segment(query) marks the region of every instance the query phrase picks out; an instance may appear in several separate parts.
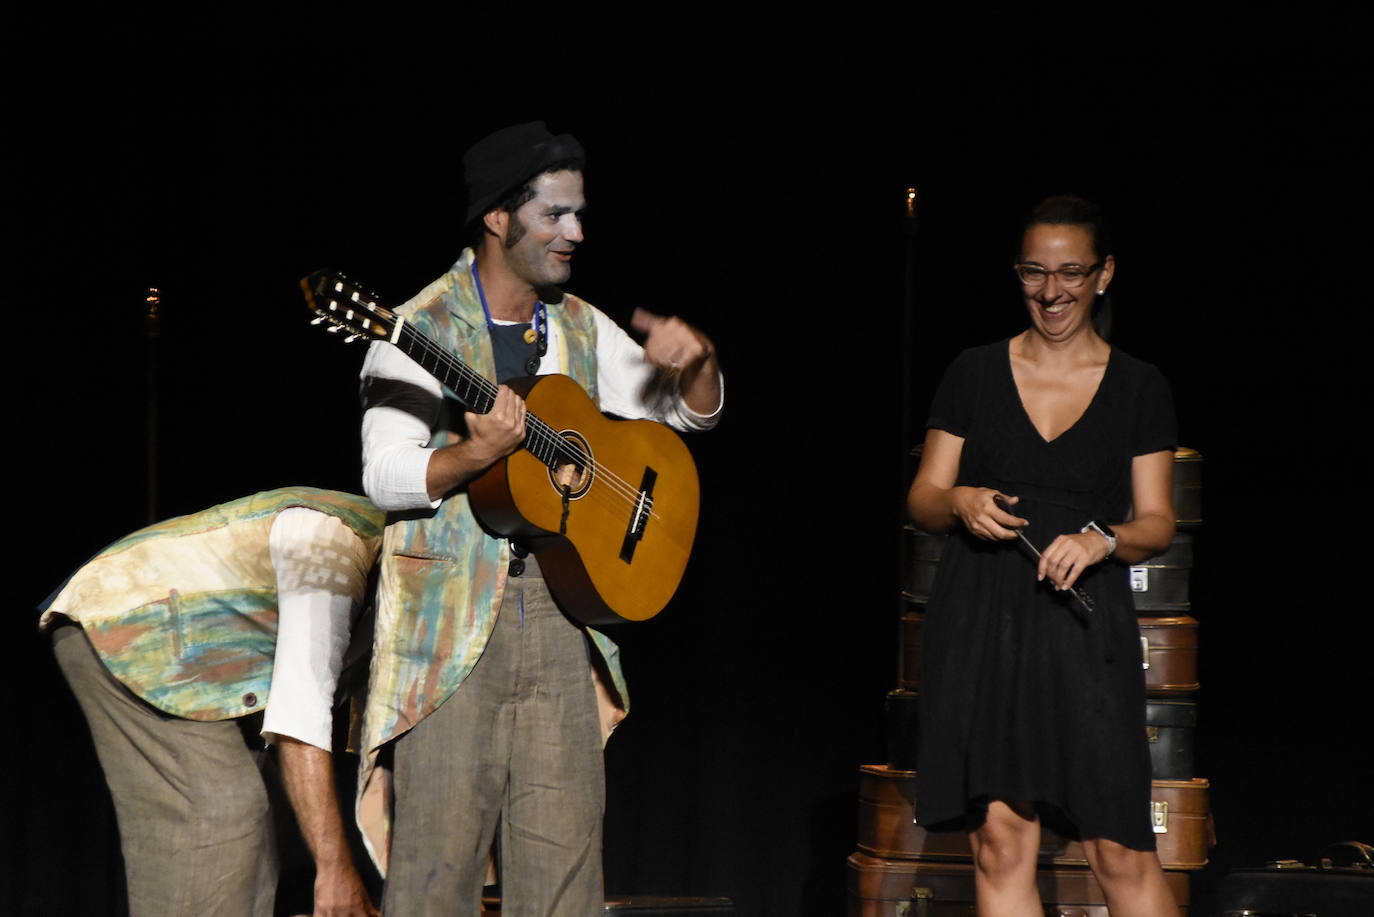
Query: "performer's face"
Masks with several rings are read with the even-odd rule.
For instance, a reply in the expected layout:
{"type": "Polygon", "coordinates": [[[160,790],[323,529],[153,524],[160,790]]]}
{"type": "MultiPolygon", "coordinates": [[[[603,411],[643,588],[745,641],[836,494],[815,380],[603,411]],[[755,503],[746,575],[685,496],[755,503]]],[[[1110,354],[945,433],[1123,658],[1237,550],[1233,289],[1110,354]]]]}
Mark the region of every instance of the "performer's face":
{"type": "MultiPolygon", "coordinates": [[[[1114,271],[1114,260],[1109,256],[1075,288],[1065,284],[1062,274],[1050,274],[1037,285],[1022,285],[1023,294],[1032,324],[1043,336],[1052,341],[1068,340],[1090,323],[1093,304],[1098,291],[1106,289],[1114,271]]],[[[1037,265],[1048,272],[1075,268],[1086,270],[1100,263],[1090,229],[1075,224],[1034,224],[1027,230],[1022,242],[1021,263],[1037,265]]]]}
{"type": "Polygon", "coordinates": [[[583,239],[581,213],[585,207],[581,172],[565,170],[539,175],[533,183],[534,197],[519,208],[508,221],[503,248],[507,263],[513,272],[536,288],[564,283],[570,277],[572,252],[583,239]]]}

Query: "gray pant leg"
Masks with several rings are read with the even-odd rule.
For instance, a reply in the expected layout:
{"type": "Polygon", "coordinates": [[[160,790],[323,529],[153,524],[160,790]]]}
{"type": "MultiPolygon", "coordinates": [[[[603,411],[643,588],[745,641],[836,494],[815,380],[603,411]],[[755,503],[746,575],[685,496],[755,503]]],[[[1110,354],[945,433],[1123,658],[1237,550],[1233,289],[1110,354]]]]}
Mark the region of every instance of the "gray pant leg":
{"type": "Polygon", "coordinates": [[[604,810],[604,763],[585,634],[558,610],[538,577],[510,579],[493,635],[475,669],[446,702],[394,744],[395,821],[383,911],[400,914],[475,914],[480,908],[480,892],[492,839],[499,823],[502,830],[502,915],[600,915],[604,906],[601,833],[604,810]]]}
{"type": "Polygon", "coordinates": [[[502,840],[502,913],[511,917],[547,917],[551,915],[600,915],[604,909],[602,842],[605,801],[604,757],[586,635],[557,609],[540,578],[523,580],[525,641],[520,702],[516,705],[514,738],[502,840]],[[538,681],[529,675],[538,670],[538,681]]]}
{"type": "Polygon", "coordinates": [[[131,917],[209,915],[271,917],[276,892],[277,864],[268,799],[260,769],[261,753],[250,749],[237,722],[192,722],[164,715],[134,695],[110,675],[79,627],[62,625],[53,632],[54,651],[60,667],[86,717],[115,806],[126,870],[131,917]]]}
{"type": "Polygon", "coordinates": [[[499,684],[501,625],[498,619],[497,630],[475,669],[448,700],[393,743],[393,829],[382,907],[384,914],[425,915],[478,915],[488,856],[499,820],[506,779],[506,752],[509,747],[509,716],[503,716],[500,699],[481,690],[483,683],[499,684]]]}

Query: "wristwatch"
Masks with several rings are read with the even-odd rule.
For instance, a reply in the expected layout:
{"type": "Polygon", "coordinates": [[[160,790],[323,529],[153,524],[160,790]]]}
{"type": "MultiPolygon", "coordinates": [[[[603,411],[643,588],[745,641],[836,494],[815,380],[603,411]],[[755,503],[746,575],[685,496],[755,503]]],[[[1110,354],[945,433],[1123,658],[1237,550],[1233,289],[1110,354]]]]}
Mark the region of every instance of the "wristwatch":
{"type": "Polygon", "coordinates": [[[1109,546],[1108,558],[1115,553],[1117,546],[1117,539],[1112,530],[1107,523],[1090,520],[1080,531],[1080,533],[1094,532],[1106,539],[1109,546]]]}

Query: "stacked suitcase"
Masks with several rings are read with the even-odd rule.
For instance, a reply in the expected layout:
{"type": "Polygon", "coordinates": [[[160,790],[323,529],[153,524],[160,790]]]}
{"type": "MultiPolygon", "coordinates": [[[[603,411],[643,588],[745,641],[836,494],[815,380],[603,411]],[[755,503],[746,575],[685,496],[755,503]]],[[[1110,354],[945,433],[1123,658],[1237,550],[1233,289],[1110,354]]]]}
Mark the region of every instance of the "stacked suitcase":
{"type": "MultiPolygon", "coordinates": [[[[921,681],[920,660],[924,611],[946,536],[927,535],[909,525],[904,532],[904,563],[899,630],[898,687],[887,695],[887,764],[861,766],[859,778],[858,850],[849,859],[849,913],[854,917],[918,914],[924,917],[972,913],[974,898],[972,855],[965,834],[928,832],[913,820],[918,778],[914,768],[920,727],[916,711],[921,681]]],[[[1147,688],[1146,732],[1150,744],[1153,775],[1151,814],[1168,885],[1186,916],[1189,897],[1189,872],[1205,866],[1211,831],[1207,801],[1208,781],[1193,775],[1193,736],[1196,719],[1198,624],[1192,616],[1189,592],[1195,534],[1200,526],[1201,457],[1191,449],[1176,451],[1174,495],[1179,530],[1166,554],[1127,570],[1140,621],[1142,656],[1147,688]]],[[[1088,868],[1081,844],[1043,828],[1037,880],[1049,914],[1106,915],[1105,897],[1088,868]]]]}

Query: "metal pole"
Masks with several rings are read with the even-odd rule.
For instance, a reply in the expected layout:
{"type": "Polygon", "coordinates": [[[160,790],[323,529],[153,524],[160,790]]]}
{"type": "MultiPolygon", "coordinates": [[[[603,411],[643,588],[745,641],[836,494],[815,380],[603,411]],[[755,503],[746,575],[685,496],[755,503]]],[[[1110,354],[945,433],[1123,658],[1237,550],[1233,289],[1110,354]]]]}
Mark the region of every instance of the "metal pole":
{"type": "Polygon", "coordinates": [[[146,509],[147,523],[152,524],[158,520],[157,506],[158,502],[157,475],[158,443],[158,340],[160,333],[160,290],[156,287],[150,287],[145,298],[144,326],[146,341],[145,417],[146,437],[146,488],[147,500],[146,509]]]}

